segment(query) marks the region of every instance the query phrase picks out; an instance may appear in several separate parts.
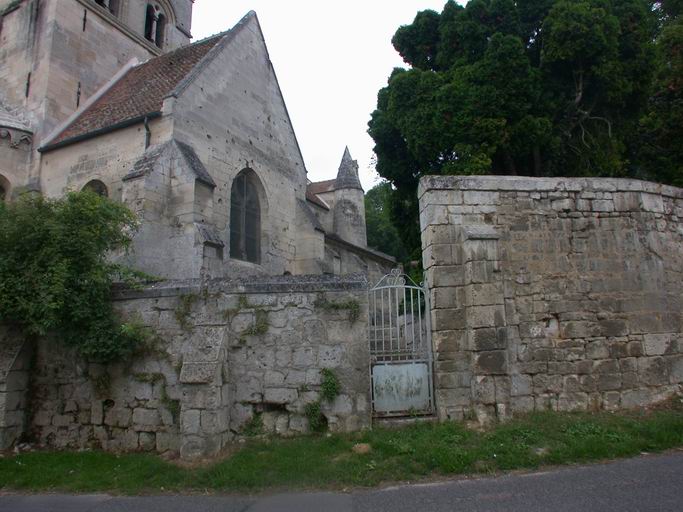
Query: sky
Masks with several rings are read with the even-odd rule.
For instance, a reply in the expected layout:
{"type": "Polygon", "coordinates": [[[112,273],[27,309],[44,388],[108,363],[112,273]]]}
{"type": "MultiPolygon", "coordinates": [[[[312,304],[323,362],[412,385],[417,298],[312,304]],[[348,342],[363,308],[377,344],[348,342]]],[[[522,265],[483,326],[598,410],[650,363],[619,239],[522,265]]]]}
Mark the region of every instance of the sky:
{"type": "Polygon", "coordinates": [[[346,145],[358,163],[361,182],[366,191],[380,180],[374,169],[373,141],[367,133],[367,124],[376,105],[377,93],[385,85],[393,67],[406,66],[391,44],[391,38],[399,26],[411,23],[419,10],[432,9],[441,12],[446,0],[348,0],[342,1],[305,0],[196,0],[194,4],[192,31],[195,41],[234,26],[250,9],[256,11],[302,152],[311,182],[335,178],[346,145]]]}

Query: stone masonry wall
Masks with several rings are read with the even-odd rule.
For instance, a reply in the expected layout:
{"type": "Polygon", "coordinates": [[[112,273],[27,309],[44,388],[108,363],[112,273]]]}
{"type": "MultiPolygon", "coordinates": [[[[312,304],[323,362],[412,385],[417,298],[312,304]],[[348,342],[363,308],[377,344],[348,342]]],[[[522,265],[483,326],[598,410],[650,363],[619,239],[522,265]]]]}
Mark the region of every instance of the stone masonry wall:
{"type": "Polygon", "coordinates": [[[542,179],[507,177],[450,177],[423,177],[419,188],[424,265],[431,295],[437,402],[440,418],[460,418],[475,413],[480,421],[538,409],[569,410],[616,409],[647,405],[679,392],[683,381],[683,349],[681,289],[683,266],[683,190],[634,180],[612,179],[542,179]]]}
{"type": "Polygon", "coordinates": [[[29,372],[31,357],[30,347],[25,344],[19,332],[7,326],[0,325],[0,450],[6,450],[18,441],[26,429],[27,423],[26,405],[29,380],[29,372]]]}
{"type": "Polygon", "coordinates": [[[370,426],[368,359],[366,336],[367,312],[366,281],[361,277],[298,276],[246,282],[166,282],[141,291],[117,291],[116,308],[128,319],[136,320],[153,329],[155,336],[149,348],[124,363],[105,366],[84,362],[57,340],[42,340],[38,343],[31,376],[29,437],[40,444],[57,448],[99,447],[111,451],[132,450],[177,454],[186,459],[215,455],[227,443],[251,430],[287,435],[308,432],[305,405],[320,400],[321,369],[329,368],[341,382],[341,392],[332,403],[322,402],[322,410],[332,431],[352,431],[370,426]]]}

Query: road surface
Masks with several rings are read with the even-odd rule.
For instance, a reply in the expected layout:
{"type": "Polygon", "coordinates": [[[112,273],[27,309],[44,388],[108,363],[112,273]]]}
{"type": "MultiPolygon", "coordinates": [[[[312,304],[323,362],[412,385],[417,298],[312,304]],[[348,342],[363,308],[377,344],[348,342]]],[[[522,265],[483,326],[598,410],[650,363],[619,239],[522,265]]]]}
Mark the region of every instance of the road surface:
{"type": "Polygon", "coordinates": [[[369,490],[354,490],[348,493],[308,493],[255,496],[198,496],[114,497],[106,495],[73,496],[59,495],[0,495],[0,512],[278,512],[363,512],[367,511],[390,512],[431,512],[478,511],[533,512],[537,511],[574,512],[683,511],[683,451],[660,455],[646,456],[603,464],[560,468],[532,473],[517,473],[488,478],[457,479],[435,483],[405,485],[369,490]]]}

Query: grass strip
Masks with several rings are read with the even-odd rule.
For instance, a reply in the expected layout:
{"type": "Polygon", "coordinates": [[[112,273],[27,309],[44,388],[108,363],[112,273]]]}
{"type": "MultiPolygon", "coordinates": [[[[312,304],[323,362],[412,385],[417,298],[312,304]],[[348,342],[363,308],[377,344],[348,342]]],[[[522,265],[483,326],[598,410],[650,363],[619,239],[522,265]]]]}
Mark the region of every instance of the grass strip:
{"type": "Polygon", "coordinates": [[[74,452],[30,452],[0,458],[0,490],[83,492],[110,492],[120,494],[179,492],[250,492],[271,489],[336,489],[353,486],[368,487],[391,481],[415,481],[426,477],[483,473],[618,458],[683,446],[683,409],[679,403],[669,409],[636,413],[534,413],[480,432],[468,429],[461,423],[425,423],[394,430],[378,429],[350,435],[316,435],[291,439],[255,438],[228,458],[212,465],[189,469],[166,462],[154,455],[136,454],[113,454],[96,451],[74,452]],[[355,443],[370,443],[372,451],[361,455],[351,451],[355,443]]]}

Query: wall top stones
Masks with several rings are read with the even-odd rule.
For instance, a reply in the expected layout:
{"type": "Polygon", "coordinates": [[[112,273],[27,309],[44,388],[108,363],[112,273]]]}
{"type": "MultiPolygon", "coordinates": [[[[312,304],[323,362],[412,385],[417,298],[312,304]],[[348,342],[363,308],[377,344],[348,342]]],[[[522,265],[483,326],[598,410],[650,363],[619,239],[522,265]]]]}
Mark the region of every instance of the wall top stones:
{"type": "Polygon", "coordinates": [[[368,285],[366,276],[362,274],[350,274],[342,276],[323,274],[325,275],[285,276],[267,276],[258,278],[242,279],[223,279],[203,280],[199,279],[177,280],[168,280],[149,285],[143,289],[131,289],[121,286],[114,289],[113,295],[115,300],[142,299],[164,297],[172,297],[185,294],[214,293],[248,293],[252,294],[287,293],[303,292],[301,293],[357,291],[366,290],[368,285]]]}
{"type": "Polygon", "coordinates": [[[584,192],[642,192],[656,194],[683,200],[683,189],[666,185],[641,180],[618,178],[544,178],[509,176],[426,176],[420,179],[418,190],[418,198],[422,198],[426,192],[434,190],[463,190],[494,191],[498,192],[509,191],[541,192],[546,191],[584,192]]]}

